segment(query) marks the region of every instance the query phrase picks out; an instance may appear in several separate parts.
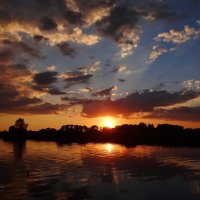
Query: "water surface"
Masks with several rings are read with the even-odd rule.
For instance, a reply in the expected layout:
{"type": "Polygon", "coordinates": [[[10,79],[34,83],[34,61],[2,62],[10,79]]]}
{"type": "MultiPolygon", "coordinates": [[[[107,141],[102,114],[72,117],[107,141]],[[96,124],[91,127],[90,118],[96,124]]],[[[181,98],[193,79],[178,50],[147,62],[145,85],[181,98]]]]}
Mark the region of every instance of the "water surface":
{"type": "Polygon", "coordinates": [[[200,199],[200,148],[196,148],[145,146],[127,147],[116,144],[99,144],[89,143],[85,145],[76,144],[60,146],[53,142],[40,142],[30,141],[18,143],[0,141],[0,199],[56,199],[61,200],[68,199],[72,200],[84,199],[127,200],[137,199],[146,200],[185,199],[193,200],[200,199]]]}

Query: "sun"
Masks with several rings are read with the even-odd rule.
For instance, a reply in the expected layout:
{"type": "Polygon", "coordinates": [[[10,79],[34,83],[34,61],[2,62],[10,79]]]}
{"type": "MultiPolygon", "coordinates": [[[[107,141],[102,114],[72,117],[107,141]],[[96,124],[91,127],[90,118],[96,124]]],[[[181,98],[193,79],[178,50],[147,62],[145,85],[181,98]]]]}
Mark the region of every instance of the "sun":
{"type": "Polygon", "coordinates": [[[103,123],[105,127],[112,128],[114,128],[115,127],[115,123],[113,119],[111,118],[106,118],[103,123]]]}

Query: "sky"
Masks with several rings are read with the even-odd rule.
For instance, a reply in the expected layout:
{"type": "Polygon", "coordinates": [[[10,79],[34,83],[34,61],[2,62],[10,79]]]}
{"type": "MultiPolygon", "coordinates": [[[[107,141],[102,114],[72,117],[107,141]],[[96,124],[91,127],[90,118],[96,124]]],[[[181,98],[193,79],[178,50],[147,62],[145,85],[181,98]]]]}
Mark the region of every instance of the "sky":
{"type": "Polygon", "coordinates": [[[199,127],[200,117],[200,0],[69,0],[0,0],[0,130],[6,130],[19,117],[24,118],[29,125],[29,129],[36,130],[48,127],[59,128],[65,124],[77,124],[90,126],[96,124],[103,127],[103,121],[108,117],[112,119],[116,125],[125,124],[136,124],[141,122],[157,124],[162,123],[178,124],[187,127],[199,127]]]}

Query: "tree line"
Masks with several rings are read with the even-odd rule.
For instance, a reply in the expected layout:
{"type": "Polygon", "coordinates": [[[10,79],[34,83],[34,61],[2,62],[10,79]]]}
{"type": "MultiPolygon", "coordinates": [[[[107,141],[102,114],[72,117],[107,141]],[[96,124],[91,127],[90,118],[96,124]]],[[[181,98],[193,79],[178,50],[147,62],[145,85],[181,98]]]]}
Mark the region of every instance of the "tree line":
{"type": "Polygon", "coordinates": [[[149,124],[141,123],[137,125],[135,124],[125,124],[111,128],[106,127],[100,128],[96,125],[90,127],[78,125],[69,124],[67,125],[63,125],[60,129],[56,130],[55,128],[46,128],[35,131],[27,130],[27,126],[23,119],[18,119],[14,126],[9,127],[9,130],[0,132],[0,137],[6,140],[16,140],[14,141],[30,139],[41,141],[41,140],[48,141],[55,141],[59,143],[73,143],[102,142],[108,142],[119,143],[127,145],[147,144],[156,145],[179,145],[200,146],[200,129],[183,128],[183,126],[167,124],[159,124],[155,127],[153,124],[149,124]]]}

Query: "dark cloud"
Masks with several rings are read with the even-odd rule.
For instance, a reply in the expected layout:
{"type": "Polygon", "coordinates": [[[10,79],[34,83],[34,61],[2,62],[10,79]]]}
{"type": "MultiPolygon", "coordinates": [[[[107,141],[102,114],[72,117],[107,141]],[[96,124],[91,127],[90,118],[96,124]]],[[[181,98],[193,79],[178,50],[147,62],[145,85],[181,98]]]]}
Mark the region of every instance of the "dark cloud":
{"type": "Polygon", "coordinates": [[[11,19],[9,13],[5,10],[1,8],[0,9],[0,23],[5,23],[5,22],[10,20],[11,19]]]}
{"type": "Polygon", "coordinates": [[[49,86],[48,84],[47,86],[41,85],[33,85],[30,87],[34,90],[42,92],[46,92],[49,86]]]}
{"type": "Polygon", "coordinates": [[[105,7],[109,6],[114,5],[115,2],[116,4],[116,0],[75,0],[76,3],[79,8],[84,12],[91,11],[89,10],[97,8],[100,7],[105,7]]]}
{"type": "Polygon", "coordinates": [[[58,47],[63,54],[64,55],[74,57],[75,53],[76,55],[76,50],[70,46],[67,42],[65,42],[57,44],[58,47]]]}
{"type": "Polygon", "coordinates": [[[33,57],[41,58],[40,52],[39,52],[38,48],[33,48],[29,46],[29,45],[24,42],[16,42],[18,43],[13,43],[12,46],[13,47],[19,48],[22,52],[28,54],[33,57]]]}
{"type": "Polygon", "coordinates": [[[83,109],[82,110],[82,114],[87,117],[92,117],[112,115],[121,115],[125,117],[127,117],[133,113],[138,112],[153,112],[156,107],[166,106],[173,105],[178,103],[182,103],[200,96],[199,92],[192,91],[182,92],[175,92],[171,93],[166,91],[155,91],[151,92],[147,90],[146,90],[142,92],[136,92],[131,94],[124,98],[118,99],[114,101],[109,98],[105,100],[80,99],[70,98],[63,98],[63,100],[67,100],[68,101],[73,105],[78,105],[76,104],[82,105],[83,109]]]}
{"type": "Polygon", "coordinates": [[[48,91],[49,94],[54,95],[62,95],[66,94],[66,93],[57,88],[50,88],[48,91]]]}
{"type": "Polygon", "coordinates": [[[58,73],[53,71],[45,71],[47,72],[43,72],[35,74],[33,78],[34,83],[38,84],[36,85],[46,86],[50,85],[56,82],[57,81],[57,77],[56,77],[58,73]]]}
{"type": "Polygon", "coordinates": [[[163,83],[160,83],[153,87],[154,90],[161,90],[166,87],[167,87],[167,84],[163,83]]]}
{"type": "Polygon", "coordinates": [[[83,22],[83,17],[81,13],[70,10],[67,10],[65,13],[65,18],[70,24],[81,25],[85,22],[83,22]]]}
{"type": "Polygon", "coordinates": [[[124,1],[122,2],[120,1],[112,8],[110,14],[99,21],[96,24],[97,29],[100,34],[111,39],[119,45],[128,50],[121,53],[122,57],[130,54],[130,47],[132,49],[136,47],[139,39],[140,30],[139,23],[141,19],[152,20],[164,20],[170,22],[180,18],[175,12],[170,9],[168,5],[161,2],[151,3],[153,1],[124,1]]]}
{"type": "Polygon", "coordinates": [[[182,16],[178,16],[174,11],[172,11],[168,5],[164,3],[157,3],[153,2],[155,3],[150,3],[146,8],[145,5],[140,7],[143,11],[142,15],[147,15],[147,16],[149,15],[156,19],[163,20],[165,20],[169,22],[172,22],[182,18],[182,16]]]}
{"type": "Polygon", "coordinates": [[[115,88],[115,86],[111,86],[113,87],[106,88],[98,91],[94,93],[93,92],[93,96],[110,96],[111,95],[111,91],[115,88]]]}
{"type": "Polygon", "coordinates": [[[5,82],[0,82],[0,93],[1,101],[3,102],[7,102],[9,100],[15,99],[19,94],[19,92],[12,86],[8,84],[3,83],[5,82]]]}
{"type": "Polygon", "coordinates": [[[11,49],[7,48],[5,49],[0,49],[0,63],[6,63],[14,59],[15,58],[15,54],[14,53],[11,49]]]}
{"type": "Polygon", "coordinates": [[[22,97],[25,97],[28,92],[29,94],[27,83],[28,81],[32,75],[32,73],[29,69],[27,65],[23,63],[13,63],[15,64],[9,63],[5,63],[0,65],[0,75],[1,73],[0,80],[0,89],[1,101],[4,102],[9,102],[10,100],[14,101],[12,100],[18,99],[22,97]]]}
{"type": "Polygon", "coordinates": [[[51,16],[61,16],[65,13],[66,7],[65,0],[41,0],[43,1],[37,0],[18,0],[20,1],[12,0],[9,1],[5,0],[1,0],[0,2],[0,6],[2,13],[5,13],[5,15],[1,14],[0,16],[0,20],[4,20],[6,22],[14,21],[23,22],[34,22],[41,19],[41,17],[46,16],[50,17],[51,16]]]}
{"type": "Polygon", "coordinates": [[[41,42],[39,41],[47,40],[47,38],[46,38],[41,35],[34,35],[33,37],[36,41],[41,42]]]}
{"type": "Polygon", "coordinates": [[[48,71],[44,72],[38,73],[33,76],[33,83],[34,83],[31,87],[33,90],[41,92],[46,93],[53,95],[64,95],[65,93],[58,88],[53,86],[57,81],[58,79],[57,77],[58,73],[54,71],[48,71]]]}
{"type": "Polygon", "coordinates": [[[44,102],[40,99],[36,97],[30,97],[22,95],[20,91],[17,90],[17,87],[14,86],[9,83],[4,83],[0,82],[0,97],[1,101],[0,108],[0,113],[8,114],[50,114],[55,113],[55,114],[66,109],[67,107],[66,105],[62,104],[53,104],[45,102],[44,102]]]}
{"type": "Polygon", "coordinates": [[[20,92],[13,86],[9,84],[0,83],[0,99],[1,97],[0,112],[3,113],[13,113],[20,112],[21,108],[22,108],[29,105],[33,105],[39,103],[41,103],[41,100],[38,98],[34,97],[32,98],[24,96],[20,96],[20,92]]]}
{"type": "Polygon", "coordinates": [[[32,99],[27,98],[23,99],[19,99],[18,101],[10,101],[5,103],[0,106],[0,111],[1,113],[18,114],[56,114],[68,108],[68,106],[64,104],[54,104],[46,102],[45,103],[41,103],[41,100],[34,98],[32,99]]]}
{"type": "Polygon", "coordinates": [[[88,57],[92,60],[95,59],[95,56],[91,55],[88,57]]]}
{"type": "MultiPolygon", "coordinates": [[[[10,84],[11,82],[15,82],[12,84],[18,85],[16,84],[20,83],[20,80],[24,80],[22,79],[27,78],[33,74],[26,64],[22,63],[13,63],[15,64],[6,63],[0,65],[0,73],[1,71],[0,82],[3,83],[10,84]]],[[[20,86],[23,87],[23,86],[24,85],[20,86]]]]}
{"type": "MultiPolygon", "coordinates": [[[[138,40],[136,32],[135,38],[128,35],[131,33],[136,31],[137,33],[139,20],[144,18],[148,20],[148,16],[151,19],[160,19],[168,21],[173,21],[178,17],[175,12],[171,11],[168,5],[158,1],[138,1],[134,0],[130,1],[104,0],[74,0],[73,3],[63,0],[31,0],[27,1],[21,0],[17,1],[13,0],[8,1],[4,0],[0,0],[0,23],[5,25],[9,23],[16,22],[22,26],[31,24],[33,28],[38,27],[41,31],[42,37],[44,37],[46,31],[56,31],[59,24],[62,24],[65,28],[69,27],[77,26],[82,29],[85,24],[89,25],[93,24],[97,27],[97,31],[103,36],[110,38],[118,44],[123,44],[135,46],[138,40]],[[96,20],[93,19],[95,14],[98,15],[103,8],[107,14],[105,18],[105,13],[96,20]],[[74,3],[74,6],[69,5],[74,3]]],[[[34,33],[30,34],[31,30],[28,30],[27,34],[37,40],[41,40],[41,36],[34,36],[34,33]]]]}
{"type": "Polygon", "coordinates": [[[22,63],[15,63],[17,64],[13,64],[8,67],[10,67],[16,70],[22,71],[27,70],[28,70],[28,68],[26,64],[22,63]]]}
{"type": "Polygon", "coordinates": [[[172,120],[183,121],[193,121],[200,122],[200,107],[176,107],[174,108],[169,110],[165,109],[157,109],[153,112],[150,114],[145,116],[144,118],[164,119],[172,120]]]}
{"type": "Polygon", "coordinates": [[[77,84],[89,84],[91,79],[93,76],[94,72],[96,72],[98,70],[99,62],[95,62],[95,63],[81,67],[79,67],[75,69],[72,71],[67,72],[63,73],[63,77],[65,82],[67,82],[66,88],[77,84]]]}
{"type": "Polygon", "coordinates": [[[57,25],[52,18],[48,17],[43,17],[40,19],[40,23],[39,28],[42,30],[47,31],[56,30],[57,29],[57,25]]]}
{"type": "MultiPolygon", "coordinates": [[[[101,36],[109,38],[118,44],[125,44],[134,46],[136,39],[128,34],[135,32],[137,38],[140,20],[144,19],[148,20],[159,19],[170,22],[176,20],[178,17],[175,12],[171,11],[169,7],[161,2],[151,3],[153,1],[138,1],[134,0],[130,1],[100,0],[74,0],[75,4],[75,8],[69,6],[69,1],[63,0],[0,0],[0,25],[5,31],[0,35],[5,39],[0,41],[1,45],[0,50],[0,73],[1,71],[0,84],[1,109],[4,112],[16,113],[20,112],[29,113],[55,113],[66,108],[66,105],[53,104],[43,102],[38,98],[34,98],[31,90],[45,92],[54,95],[62,95],[66,93],[53,86],[57,81],[57,72],[50,71],[38,73],[34,75],[28,66],[28,62],[32,58],[42,58],[37,41],[49,40],[52,45],[56,45],[64,55],[70,56],[74,56],[76,51],[65,42],[59,43],[66,40],[62,31],[58,33],[61,34],[57,41],[52,33],[59,31],[58,27],[62,26],[69,36],[67,31],[76,29],[82,31],[85,36],[89,32],[97,31],[101,36]],[[103,14],[97,20],[93,19],[94,15],[102,8],[106,10],[107,15],[103,14]],[[20,62],[25,59],[27,62],[20,62]],[[6,32],[6,37],[3,36],[6,32]]],[[[104,115],[107,113],[120,114],[127,116],[133,112],[148,111],[152,111],[155,107],[169,105],[184,102],[197,96],[197,93],[191,91],[183,93],[179,92],[171,93],[165,91],[153,92],[147,92],[140,93],[133,93],[124,98],[113,101],[111,99],[101,100],[68,99],[71,104],[79,104],[83,105],[83,109],[82,113],[89,117],[91,116],[104,115]]],[[[93,66],[79,68],[66,74],[67,76],[63,78],[68,87],[78,84],[89,84],[96,69],[96,65],[93,66]]],[[[106,88],[106,89],[95,92],[94,96],[99,96],[110,95],[112,88],[106,88]]],[[[125,79],[118,79],[121,83],[125,79]]],[[[111,66],[108,62],[106,65],[111,66]]]]}
{"type": "Polygon", "coordinates": [[[20,113],[37,114],[59,114],[57,113],[62,112],[68,108],[69,107],[65,104],[54,104],[47,102],[44,103],[32,106],[27,107],[21,110],[21,112],[19,111],[20,113]]]}
{"type": "Polygon", "coordinates": [[[53,95],[62,95],[67,94],[63,91],[62,91],[58,88],[54,87],[51,85],[33,85],[31,88],[36,91],[37,91],[50,94],[53,95]]]}
{"type": "Polygon", "coordinates": [[[65,87],[69,87],[73,85],[80,84],[87,84],[91,81],[90,80],[93,76],[92,74],[88,74],[84,75],[85,74],[81,75],[83,74],[73,77],[67,78],[64,80],[67,82],[67,86],[65,87]]]}
{"type": "Polygon", "coordinates": [[[42,100],[38,98],[33,96],[33,92],[30,87],[30,83],[29,81],[33,75],[33,74],[29,69],[27,65],[23,63],[16,63],[12,64],[6,65],[1,65],[0,68],[1,75],[0,78],[0,97],[1,101],[0,108],[0,113],[10,113],[14,114],[19,113],[30,113],[32,107],[42,104],[42,100]]]}
{"type": "MultiPolygon", "coordinates": [[[[110,15],[106,17],[102,20],[97,23],[97,27],[100,32],[104,35],[107,36],[117,42],[117,43],[120,42],[121,37],[123,37],[123,33],[125,29],[124,30],[125,27],[130,28],[135,28],[136,25],[139,19],[139,17],[136,11],[127,7],[123,6],[116,6],[112,11],[110,15]]],[[[126,42],[130,42],[132,41],[128,41],[126,42]]]]}
{"type": "Polygon", "coordinates": [[[7,40],[3,40],[3,42],[4,48],[1,50],[0,55],[0,60],[2,56],[4,59],[8,59],[12,61],[17,57],[18,58],[22,55],[20,54],[25,54],[32,57],[39,58],[43,58],[43,56],[41,56],[41,54],[37,46],[30,46],[26,43],[22,41],[14,41],[6,39],[7,40]]]}
{"type": "Polygon", "coordinates": [[[198,7],[200,3],[200,1],[198,0],[192,0],[191,3],[192,3],[191,7],[191,11],[194,11],[197,7],[198,9],[198,7]]]}
{"type": "Polygon", "coordinates": [[[108,63],[105,64],[106,67],[110,67],[112,65],[108,63]]]}
{"type": "Polygon", "coordinates": [[[120,78],[118,78],[118,81],[121,82],[125,82],[125,80],[120,78]]]}

